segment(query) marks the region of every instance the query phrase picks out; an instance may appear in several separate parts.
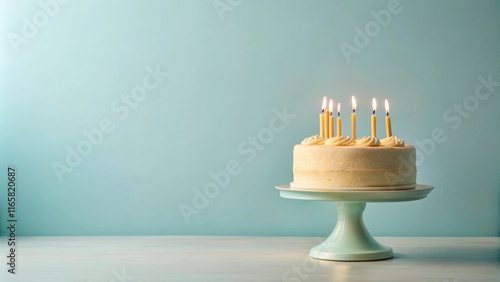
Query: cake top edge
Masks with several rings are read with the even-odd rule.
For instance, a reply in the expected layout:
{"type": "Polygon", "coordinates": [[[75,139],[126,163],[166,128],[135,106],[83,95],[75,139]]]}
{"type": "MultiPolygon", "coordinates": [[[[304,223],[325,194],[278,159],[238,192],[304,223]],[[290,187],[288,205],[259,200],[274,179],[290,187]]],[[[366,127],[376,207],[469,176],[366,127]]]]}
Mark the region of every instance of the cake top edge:
{"type": "Polygon", "coordinates": [[[405,144],[404,140],[401,139],[395,136],[392,136],[385,138],[379,140],[378,138],[371,136],[367,136],[359,138],[354,140],[348,136],[338,136],[330,138],[325,138],[319,135],[314,135],[304,139],[299,145],[312,146],[316,145],[335,146],[342,146],[365,147],[403,147],[410,146],[405,144]]]}

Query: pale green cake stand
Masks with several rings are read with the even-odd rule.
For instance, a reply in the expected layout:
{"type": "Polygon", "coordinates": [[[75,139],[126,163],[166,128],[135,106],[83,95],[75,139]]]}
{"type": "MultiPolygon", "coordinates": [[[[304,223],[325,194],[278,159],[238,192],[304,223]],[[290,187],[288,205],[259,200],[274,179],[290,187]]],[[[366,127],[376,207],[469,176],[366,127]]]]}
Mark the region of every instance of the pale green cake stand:
{"type": "Polygon", "coordinates": [[[392,187],[382,191],[367,191],[359,190],[349,191],[301,190],[284,186],[275,186],[280,192],[281,197],[290,199],[307,200],[332,201],[337,202],[338,216],[337,224],[331,235],[321,244],[312,248],[309,255],[315,259],[346,261],[366,261],[387,259],[393,257],[393,253],[392,249],[379,243],[370,235],[363,222],[362,215],[367,202],[390,202],[411,201],[423,199],[431,192],[434,187],[426,185],[417,185],[415,188],[403,190],[390,190],[392,187]]]}

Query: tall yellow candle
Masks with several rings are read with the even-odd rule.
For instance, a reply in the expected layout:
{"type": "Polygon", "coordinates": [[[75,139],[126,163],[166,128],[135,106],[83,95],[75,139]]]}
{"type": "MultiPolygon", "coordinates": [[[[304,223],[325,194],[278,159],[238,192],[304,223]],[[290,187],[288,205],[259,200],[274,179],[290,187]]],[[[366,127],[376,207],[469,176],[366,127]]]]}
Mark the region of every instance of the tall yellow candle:
{"type": "Polygon", "coordinates": [[[334,125],[333,108],[333,101],[334,100],[330,99],[329,106],[329,114],[328,133],[328,137],[330,138],[334,137],[334,125]]]}
{"type": "Polygon", "coordinates": [[[353,113],[351,115],[351,137],[354,141],[356,138],[356,106],[356,101],[353,95],[352,98],[352,109],[353,113]]]}
{"type": "Polygon", "coordinates": [[[340,103],[338,103],[337,112],[337,135],[338,137],[342,136],[342,119],[340,115],[340,103]]]}
{"type": "Polygon", "coordinates": [[[385,99],[385,104],[386,116],[385,120],[386,124],[386,133],[387,137],[391,137],[392,136],[392,132],[391,121],[389,114],[389,104],[387,99],[385,99]]]}
{"type": "Polygon", "coordinates": [[[327,107],[326,109],[326,97],[324,97],[324,104],[325,108],[324,115],[325,113],[324,119],[325,117],[324,126],[324,130],[325,138],[329,138],[329,121],[330,113],[328,109],[327,107]]]}
{"type": "Polygon", "coordinates": [[[373,98],[372,103],[373,110],[371,118],[371,133],[372,137],[377,137],[376,130],[376,114],[375,116],[376,110],[376,102],[375,98],[373,98]]]}
{"type": "Polygon", "coordinates": [[[326,101],[326,97],[324,97],[322,105],[322,112],[319,116],[320,122],[320,136],[324,138],[326,137],[325,130],[325,115],[326,101]]]}
{"type": "Polygon", "coordinates": [[[324,130],[325,138],[329,138],[329,121],[330,113],[328,109],[325,109],[325,114],[324,118],[325,118],[324,126],[324,130]]]}
{"type": "Polygon", "coordinates": [[[324,113],[322,113],[319,115],[320,125],[320,136],[323,137],[325,136],[324,131],[324,113]]]}

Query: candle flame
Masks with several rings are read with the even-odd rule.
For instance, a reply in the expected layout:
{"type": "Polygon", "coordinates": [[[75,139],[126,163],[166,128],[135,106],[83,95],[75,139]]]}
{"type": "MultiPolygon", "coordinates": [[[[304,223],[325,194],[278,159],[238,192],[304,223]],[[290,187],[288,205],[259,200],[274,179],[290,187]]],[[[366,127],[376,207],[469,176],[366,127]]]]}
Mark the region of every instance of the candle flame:
{"type": "Polygon", "coordinates": [[[340,118],[340,110],[341,108],[340,101],[337,106],[338,117],[339,116],[340,118]]]}
{"type": "Polygon", "coordinates": [[[375,114],[377,105],[376,100],[374,97],[372,100],[372,104],[373,114],[375,114]]]}
{"type": "Polygon", "coordinates": [[[333,111],[333,99],[330,99],[329,103],[329,107],[330,115],[332,115],[333,111]]]}
{"type": "Polygon", "coordinates": [[[353,113],[355,113],[357,106],[356,101],[354,96],[352,96],[352,107],[353,113]]]}
{"type": "Polygon", "coordinates": [[[324,112],[326,108],[326,96],[325,96],[322,103],[322,112],[324,112]]]}
{"type": "Polygon", "coordinates": [[[387,99],[385,99],[385,105],[386,115],[389,116],[389,104],[387,99]]]}

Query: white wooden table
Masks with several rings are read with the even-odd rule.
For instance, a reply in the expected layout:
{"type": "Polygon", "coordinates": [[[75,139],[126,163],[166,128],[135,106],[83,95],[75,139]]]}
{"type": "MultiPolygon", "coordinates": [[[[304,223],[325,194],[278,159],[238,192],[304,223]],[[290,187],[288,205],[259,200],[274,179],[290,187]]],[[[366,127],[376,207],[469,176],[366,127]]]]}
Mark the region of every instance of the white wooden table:
{"type": "Polygon", "coordinates": [[[15,275],[7,273],[7,242],[4,236],[0,241],[0,281],[33,281],[114,281],[118,282],[129,281],[296,281],[437,281],[441,282],[480,281],[500,281],[500,238],[472,238],[378,237],[379,242],[392,247],[396,256],[390,260],[367,262],[340,262],[315,260],[308,257],[310,248],[324,240],[323,238],[271,237],[213,237],[160,236],[156,237],[23,237],[17,238],[18,249],[16,271],[15,275]]]}

